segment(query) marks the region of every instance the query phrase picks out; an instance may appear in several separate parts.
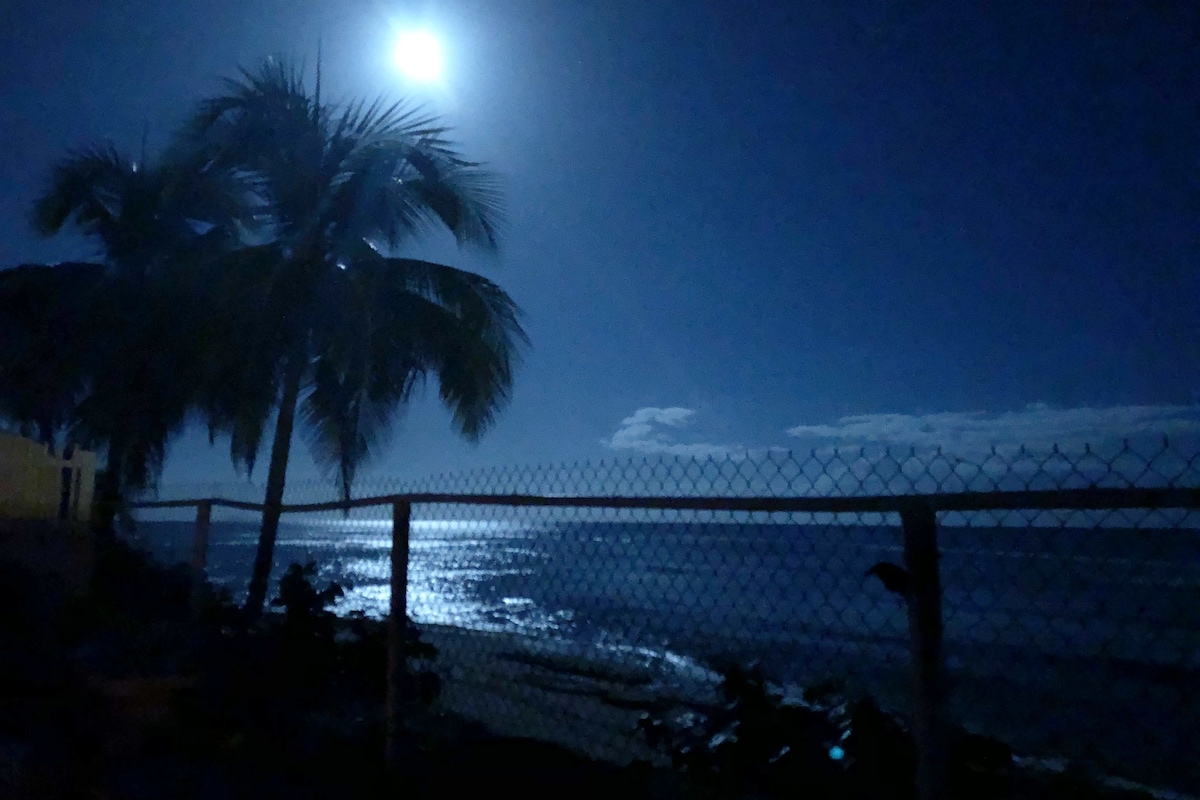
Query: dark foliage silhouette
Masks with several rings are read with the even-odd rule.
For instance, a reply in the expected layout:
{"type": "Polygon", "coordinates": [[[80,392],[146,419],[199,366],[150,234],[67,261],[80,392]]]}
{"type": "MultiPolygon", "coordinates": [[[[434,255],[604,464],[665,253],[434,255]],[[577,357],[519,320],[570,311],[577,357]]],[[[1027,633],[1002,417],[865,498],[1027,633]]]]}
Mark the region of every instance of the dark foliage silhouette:
{"type": "Polygon", "coordinates": [[[907,598],[911,591],[909,574],[904,568],[890,562],[880,562],[872,566],[865,574],[865,577],[877,577],[887,590],[902,597],[907,598]]]}

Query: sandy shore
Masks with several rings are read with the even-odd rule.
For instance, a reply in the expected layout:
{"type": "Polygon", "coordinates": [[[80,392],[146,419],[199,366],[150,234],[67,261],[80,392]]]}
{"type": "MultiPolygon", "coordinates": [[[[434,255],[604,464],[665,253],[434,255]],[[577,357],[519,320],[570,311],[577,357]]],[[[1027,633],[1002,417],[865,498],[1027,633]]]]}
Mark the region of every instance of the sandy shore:
{"type": "Polygon", "coordinates": [[[715,700],[715,681],[674,681],[652,660],[619,653],[608,654],[591,647],[585,649],[557,641],[535,640],[513,634],[470,631],[453,627],[422,626],[423,638],[440,650],[432,665],[443,681],[440,707],[479,722],[496,733],[554,742],[589,756],[623,764],[639,758],[657,762],[662,756],[648,748],[637,731],[637,721],[643,712],[704,705],[715,700]]]}

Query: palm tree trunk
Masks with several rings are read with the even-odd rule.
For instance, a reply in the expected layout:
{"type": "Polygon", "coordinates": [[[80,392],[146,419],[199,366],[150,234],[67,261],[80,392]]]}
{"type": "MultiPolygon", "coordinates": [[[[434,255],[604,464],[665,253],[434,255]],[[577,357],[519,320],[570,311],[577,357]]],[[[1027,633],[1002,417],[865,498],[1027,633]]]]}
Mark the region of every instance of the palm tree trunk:
{"type": "Polygon", "coordinates": [[[94,529],[106,536],[116,535],[116,517],[121,505],[124,442],[118,437],[111,437],[108,443],[108,452],[103,476],[96,486],[94,505],[96,516],[94,529]]]}
{"type": "Polygon", "coordinates": [[[56,442],[55,429],[49,418],[43,417],[37,423],[39,442],[48,446],[52,454],[56,451],[56,442]]]}
{"type": "Polygon", "coordinates": [[[273,553],[278,530],[296,409],[307,358],[307,352],[301,352],[289,360],[273,439],[260,535],[244,610],[247,619],[254,620],[261,616],[265,602],[273,560],[273,553]]]}

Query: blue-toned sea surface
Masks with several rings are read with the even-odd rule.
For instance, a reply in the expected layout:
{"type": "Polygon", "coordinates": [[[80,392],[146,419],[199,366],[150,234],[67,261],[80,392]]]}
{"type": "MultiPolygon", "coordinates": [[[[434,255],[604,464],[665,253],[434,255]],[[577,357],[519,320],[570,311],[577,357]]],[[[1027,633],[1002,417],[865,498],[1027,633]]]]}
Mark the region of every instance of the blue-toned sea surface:
{"type": "MultiPolygon", "coordinates": [[[[418,623],[509,633],[539,641],[599,648],[706,676],[723,663],[757,661],[774,680],[794,688],[836,678],[902,705],[908,693],[908,636],[905,604],[864,573],[877,561],[902,561],[900,530],[885,526],[414,519],[412,526],[407,608],[418,623]]],[[[1156,530],[945,527],[940,534],[946,649],[956,715],[1017,743],[1044,749],[1048,741],[1063,749],[1101,719],[1109,730],[1096,747],[1114,754],[1146,749],[1146,730],[1200,742],[1200,708],[1194,691],[1179,688],[1200,676],[1200,533],[1194,530],[1156,530]],[[1112,725],[1127,714],[1131,725],[1112,725]]],[[[320,582],[337,581],[347,590],[337,610],[385,614],[389,603],[391,521],[324,518],[310,522],[283,521],[276,549],[276,578],[290,562],[317,562],[320,582]]],[[[245,592],[258,534],[254,522],[215,521],[210,529],[209,576],[239,595],[245,592]]],[[[143,546],[168,563],[189,559],[193,527],[190,522],[139,522],[136,538],[143,546]]]]}

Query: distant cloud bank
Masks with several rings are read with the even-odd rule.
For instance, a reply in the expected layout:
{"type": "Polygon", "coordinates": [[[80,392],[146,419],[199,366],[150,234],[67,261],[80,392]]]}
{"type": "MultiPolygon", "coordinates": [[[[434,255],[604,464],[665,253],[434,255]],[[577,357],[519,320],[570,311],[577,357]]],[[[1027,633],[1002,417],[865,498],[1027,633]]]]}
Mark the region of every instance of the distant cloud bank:
{"type": "MultiPolygon", "coordinates": [[[[1066,448],[1110,445],[1128,439],[1200,436],[1200,405],[1178,405],[1057,408],[1037,402],[1021,410],[999,413],[976,411],[911,414],[885,413],[847,416],[830,423],[796,425],[783,432],[803,449],[848,446],[914,447],[920,450],[938,448],[963,455],[999,448],[1022,446],[1038,451],[1057,445],[1066,448]]],[[[750,449],[741,444],[707,440],[693,408],[673,407],[642,407],[622,420],[613,434],[600,443],[617,452],[695,457],[744,456],[787,449],[776,446],[750,449]]]]}
{"type": "Polygon", "coordinates": [[[688,442],[680,441],[682,430],[693,424],[697,412],[693,409],[678,407],[644,407],[622,420],[615,434],[600,442],[611,450],[649,454],[662,454],[692,457],[711,457],[745,454],[745,449],[741,446],[692,441],[688,442]]]}
{"type": "MultiPolygon", "coordinates": [[[[903,494],[945,491],[982,491],[1124,486],[1194,485],[1200,478],[1200,465],[1190,455],[1200,451],[1200,405],[1055,408],[1039,403],[1014,412],[948,412],[925,414],[875,414],[848,416],[829,424],[800,424],[784,431],[794,443],[793,448],[756,447],[707,441],[696,410],[682,407],[644,407],[627,416],[602,444],[619,453],[685,457],[706,461],[695,474],[638,476],[635,491],[667,493],[686,491],[715,494],[832,495],[903,494]],[[750,461],[751,468],[727,472],[726,461],[750,461]],[[787,474],[769,464],[791,463],[787,474]],[[790,452],[790,457],[778,458],[771,451],[790,452]],[[1167,447],[1160,445],[1164,436],[1173,442],[1167,447]]],[[[1048,525],[1062,522],[1050,514],[1048,525]]]]}
{"type": "Polygon", "coordinates": [[[1018,411],[995,414],[984,412],[949,412],[918,415],[894,414],[873,414],[842,417],[833,424],[800,424],[785,431],[792,437],[829,444],[869,444],[943,448],[961,451],[977,451],[986,448],[1022,445],[1033,448],[1047,448],[1053,445],[1072,447],[1154,436],[1183,436],[1200,434],[1200,405],[1182,406],[1122,406],[1103,408],[1054,408],[1038,402],[1018,411]]]}

